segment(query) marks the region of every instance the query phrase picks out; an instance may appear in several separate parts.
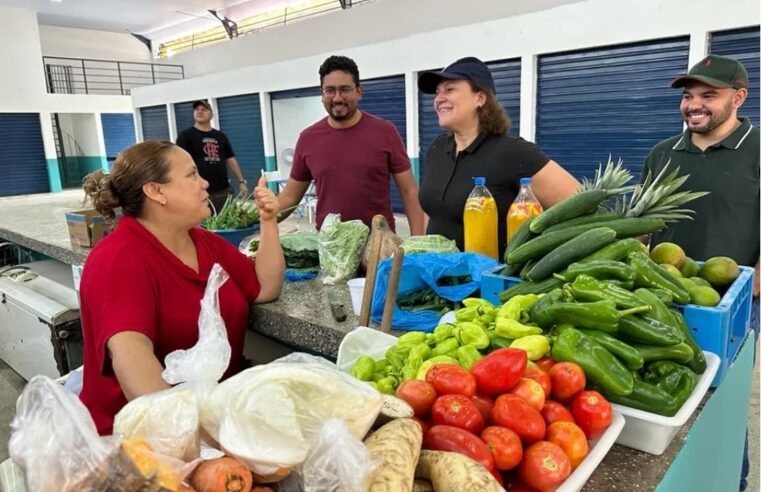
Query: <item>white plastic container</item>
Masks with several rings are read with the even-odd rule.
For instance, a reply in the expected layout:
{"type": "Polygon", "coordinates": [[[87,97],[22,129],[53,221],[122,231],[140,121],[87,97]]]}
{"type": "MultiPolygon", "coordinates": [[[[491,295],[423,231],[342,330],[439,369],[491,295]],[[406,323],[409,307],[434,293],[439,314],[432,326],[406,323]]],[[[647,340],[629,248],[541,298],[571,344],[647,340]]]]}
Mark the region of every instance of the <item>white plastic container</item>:
{"type": "Polygon", "coordinates": [[[365,283],[365,278],[354,278],[347,282],[350,292],[351,299],[353,311],[355,315],[359,316],[361,308],[363,298],[365,283]]]}
{"type": "Polygon", "coordinates": [[[705,371],[699,378],[692,394],[684,403],[675,416],[668,417],[612,403],[614,410],[621,413],[624,417],[626,422],[623,430],[616,441],[619,444],[651,454],[658,455],[663,453],[681,428],[695,411],[705,395],[719,367],[721,361],[718,356],[710,352],[703,351],[706,359],[707,367],[705,371]]]}
{"type": "Polygon", "coordinates": [[[579,465],[559,487],[555,492],[577,492],[581,490],[594,471],[599,465],[615,442],[625,425],[624,417],[619,413],[614,410],[612,423],[602,436],[595,441],[590,441],[590,448],[589,453],[579,465]]]}

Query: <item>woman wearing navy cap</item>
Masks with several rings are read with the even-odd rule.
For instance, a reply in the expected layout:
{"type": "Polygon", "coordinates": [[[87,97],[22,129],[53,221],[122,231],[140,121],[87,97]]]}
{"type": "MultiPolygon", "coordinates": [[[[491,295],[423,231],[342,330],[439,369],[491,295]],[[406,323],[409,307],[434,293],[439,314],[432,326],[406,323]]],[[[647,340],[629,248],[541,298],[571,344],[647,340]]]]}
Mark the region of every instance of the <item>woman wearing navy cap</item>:
{"type": "Polygon", "coordinates": [[[421,73],[418,79],[418,87],[424,93],[435,94],[434,103],[439,125],[450,131],[435,138],[427,150],[425,158],[426,171],[419,192],[420,202],[427,216],[427,234],[439,234],[455,240],[459,248],[463,250],[463,211],[466,200],[472,190],[474,176],[486,176],[486,185],[496,200],[499,214],[499,254],[501,259],[506,245],[506,214],[520,188],[520,178],[532,177],[532,190],[545,209],[577,191],[579,185],[575,178],[547,156],[533,143],[518,137],[509,136],[510,120],[497,99],[494,82],[488,67],[476,57],[467,57],[456,61],[439,72],[430,71],[421,73]]]}

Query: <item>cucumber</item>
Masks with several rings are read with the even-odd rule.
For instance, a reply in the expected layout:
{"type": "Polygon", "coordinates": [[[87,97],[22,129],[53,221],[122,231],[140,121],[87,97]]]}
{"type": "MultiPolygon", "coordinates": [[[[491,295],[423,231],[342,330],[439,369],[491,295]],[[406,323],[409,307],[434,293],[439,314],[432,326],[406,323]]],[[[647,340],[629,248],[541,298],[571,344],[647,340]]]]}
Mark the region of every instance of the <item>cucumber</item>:
{"type": "Polygon", "coordinates": [[[520,272],[519,277],[524,280],[528,280],[527,276],[531,269],[532,269],[536,262],[534,260],[530,260],[525,263],[520,272]]]}
{"type": "MultiPolygon", "coordinates": [[[[601,223],[624,218],[621,214],[610,212],[599,212],[582,216],[557,224],[546,229],[543,233],[545,234],[570,227],[593,223],[601,223]]],[[[606,225],[605,223],[600,225],[606,225]]]]}
{"type": "Polygon", "coordinates": [[[646,246],[637,239],[633,238],[629,238],[627,239],[622,239],[608,245],[586,257],[579,261],[582,263],[598,260],[608,260],[619,261],[625,259],[631,252],[638,251],[642,251],[646,252],[646,246]]]}
{"type": "Polygon", "coordinates": [[[563,285],[564,282],[554,277],[550,277],[540,282],[523,282],[503,291],[498,295],[501,302],[506,302],[513,297],[517,295],[536,294],[541,294],[549,292],[563,285]]]}
{"type": "Polygon", "coordinates": [[[531,232],[537,233],[541,233],[553,225],[596,211],[602,202],[607,198],[607,191],[594,189],[579,192],[563,200],[544,211],[533,220],[530,226],[531,232]]]}
{"type": "MultiPolygon", "coordinates": [[[[614,220],[602,223],[598,227],[607,227],[613,229],[616,233],[617,239],[622,239],[636,237],[656,232],[666,227],[666,223],[662,219],[654,218],[643,218],[633,217],[614,220]]],[[[593,226],[597,224],[587,224],[587,226],[593,226]]]]}
{"type": "Polygon", "coordinates": [[[507,263],[508,254],[535,236],[535,234],[530,231],[530,224],[536,217],[532,217],[522,224],[512,237],[508,240],[506,249],[504,255],[504,261],[507,263]]]}
{"type": "Polygon", "coordinates": [[[529,279],[533,281],[537,281],[542,280],[563,269],[575,261],[582,259],[604,246],[614,242],[616,235],[616,231],[607,227],[599,227],[585,232],[571,240],[559,246],[543,257],[531,270],[528,275],[529,279]]]}

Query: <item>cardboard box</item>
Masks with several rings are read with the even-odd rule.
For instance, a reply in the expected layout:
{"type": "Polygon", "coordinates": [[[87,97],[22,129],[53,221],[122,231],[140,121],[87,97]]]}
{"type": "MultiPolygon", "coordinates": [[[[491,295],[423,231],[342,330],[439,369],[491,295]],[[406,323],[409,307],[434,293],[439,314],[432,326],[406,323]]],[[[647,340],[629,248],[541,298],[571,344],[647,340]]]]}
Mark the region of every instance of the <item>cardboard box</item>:
{"type": "Polygon", "coordinates": [[[106,222],[105,218],[93,209],[87,209],[78,211],[68,212],[65,214],[67,222],[71,245],[75,246],[88,248],[92,247],[106,235],[114,226],[106,222]]]}

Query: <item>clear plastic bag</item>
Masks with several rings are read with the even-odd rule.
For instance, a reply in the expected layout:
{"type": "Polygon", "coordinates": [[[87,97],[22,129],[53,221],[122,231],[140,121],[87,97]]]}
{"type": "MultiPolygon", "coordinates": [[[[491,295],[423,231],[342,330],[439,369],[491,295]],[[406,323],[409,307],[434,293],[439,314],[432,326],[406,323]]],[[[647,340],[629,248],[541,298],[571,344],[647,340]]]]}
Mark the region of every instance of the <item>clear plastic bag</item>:
{"type": "Polygon", "coordinates": [[[454,240],[449,239],[443,236],[432,234],[434,235],[413,236],[409,237],[403,241],[403,247],[405,251],[405,255],[423,253],[458,253],[459,251],[454,240]]]}
{"type": "Polygon", "coordinates": [[[372,460],[366,447],[360,440],[351,434],[342,420],[330,419],[323,424],[316,444],[304,464],[302,474],[305,492],[353,492],[364,488],[365,479],[373,467],[372,460]]]}
{"type": "Polygon", "coordinates": [[[16,415],[10,424],[12,433],[8,447],[11,458],[25,473],[27,490],[38,492],[65,492],[78,490],[78,484],[104,461],[114,447],[100,437],[87,409],[76,396],[51,379],[45,376],[35,376],[27,384],[18,402],[16,415]]]}
{"type": "Polygon", "coordinates": [[[174,388],[142,396],[131,401],[116,415],[114,423],[114,434],[122,439],[143,439],[158,453],[190,462],[199,456],[199,424],[199,404],[222,377],[229,364],[231,351],[224,322],[220,314],[218,292],[229,276],[217,263],[211,270],[201,305],[198,342],[192,348],[171,352],[165,359],[165,369],[162,373],[162,378],[170,384],[179,384],[174,388]]]}
{"type": "Polygon", "coordinates": [[[320,269],[323,276],[323,283],[330,285],[345,282],[354,276],[357,271],[369,232],[369,228],[359,220],[352,220],[341,223],[340,214],[328,214],[323,222],[319,235],[319,242],[318,246],[320,269]]]}
{"type": "Polygon", "coordinates": [[[271,475],[284,468],[297,469],[302,465],[317,441],[324,422],[330,419],[341,419],[354,438],[361,439],[375,420],[382,405],[382,398],[379,392],[368,385],[338,370],[334,364],[317,357],[298,353],[288,355],[269,364],[248,369],[217,385],[202,405],[201,423],[205,431],[218,442],[223,450],[246,464],[258,475],[271,475]]]}

